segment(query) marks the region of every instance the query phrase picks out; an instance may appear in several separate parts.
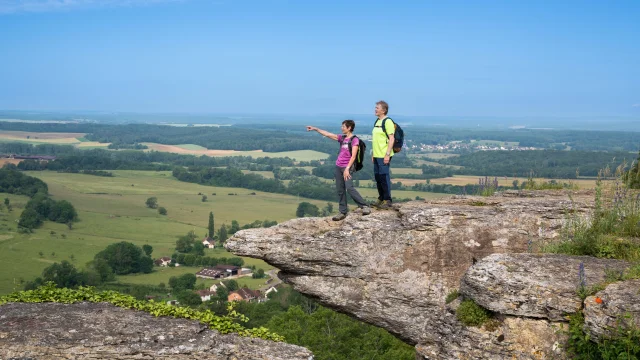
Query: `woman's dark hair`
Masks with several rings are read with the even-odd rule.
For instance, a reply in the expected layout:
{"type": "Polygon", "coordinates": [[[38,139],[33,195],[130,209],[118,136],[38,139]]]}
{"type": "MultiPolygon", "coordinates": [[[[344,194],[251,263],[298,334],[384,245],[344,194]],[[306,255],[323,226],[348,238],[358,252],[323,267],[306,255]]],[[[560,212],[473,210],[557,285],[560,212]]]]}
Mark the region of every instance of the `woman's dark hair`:
{"type": "Polygon", "coordinates": [[[341,123],[344,125],[348,128],[349,128],[351,132],[353,132],[355,128],[355,122],[352,120],[345,120],[341,123]]]}

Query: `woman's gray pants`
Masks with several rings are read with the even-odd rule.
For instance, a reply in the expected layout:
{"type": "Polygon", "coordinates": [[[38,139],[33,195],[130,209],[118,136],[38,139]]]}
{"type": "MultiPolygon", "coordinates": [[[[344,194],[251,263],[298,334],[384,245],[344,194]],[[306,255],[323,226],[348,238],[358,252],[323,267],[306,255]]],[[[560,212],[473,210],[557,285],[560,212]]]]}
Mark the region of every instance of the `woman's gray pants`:
{"type": "MultiPolygon", "coordinates": [[[[339,209],[340,213],[346,214],[348,211],[346,194],[348,193],[356,204],[360,207],[368,206],[365,201],[359,193],[355,188],[353,184],[353,178],[345,181],[343,175],[345,168],[336,166],[334,175],[335,177],[336,187],[339,200],[339,209]]],[[[353,165],[350,172],[353,176],[354,170],[353,165]]]]}

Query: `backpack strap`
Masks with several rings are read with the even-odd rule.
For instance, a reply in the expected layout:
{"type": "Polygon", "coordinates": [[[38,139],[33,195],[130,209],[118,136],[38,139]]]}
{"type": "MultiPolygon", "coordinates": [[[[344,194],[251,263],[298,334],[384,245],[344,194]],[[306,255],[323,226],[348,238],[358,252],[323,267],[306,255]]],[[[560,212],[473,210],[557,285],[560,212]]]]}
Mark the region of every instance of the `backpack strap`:
{"type": "MultiPolygon", "coordinates": [[[[358,136],[354,135],[352,137],[348,139],[348,147],[350,155],[352,154],[352,148],[351,144],[354,138],[358,138],[356,137],[358,136]]],[[[338,135],[338,140],[340,144],[341,148],[343,144],[346,137],[343,135],[338,135]]]]}
{"type": "Polygon", "coordinates": [[[352,148],[351,144],[352,144],[354,138],[357,138],[356,135],[352,135],[352,136],[353,137],[349,138],[348,143],[348,147],[350,155],[352,155],[352,148]]]}

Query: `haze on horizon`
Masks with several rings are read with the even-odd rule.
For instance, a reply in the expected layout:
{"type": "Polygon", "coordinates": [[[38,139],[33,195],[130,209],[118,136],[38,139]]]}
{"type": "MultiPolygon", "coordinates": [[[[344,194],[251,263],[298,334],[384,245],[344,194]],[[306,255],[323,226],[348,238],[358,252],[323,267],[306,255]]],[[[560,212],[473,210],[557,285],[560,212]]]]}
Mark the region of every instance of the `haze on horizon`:
{"type": "Polygon", "coordinates": [[[370,114],[375,100],[387,99],[394,114],[425,116],[568,117],[640,117],[640,1],[605,3],[570,1],[558,3],[532,1],[513,3],[493,1],[471,2],[399,1],[392,4],[379,1],[349,1],[297,2],[280,0],[258,1],[151,0],[0,0],[0,109],[29,110],[77,110],[160,113],[311,114],[370,114]]]}

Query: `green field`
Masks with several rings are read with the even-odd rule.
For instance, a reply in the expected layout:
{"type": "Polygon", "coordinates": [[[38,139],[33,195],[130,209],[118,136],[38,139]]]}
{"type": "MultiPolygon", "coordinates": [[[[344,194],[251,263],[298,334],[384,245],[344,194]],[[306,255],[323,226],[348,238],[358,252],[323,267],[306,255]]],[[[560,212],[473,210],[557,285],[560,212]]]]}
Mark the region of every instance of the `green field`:
{"type": "Polygon", "coordinates": [[[274,177],[274,173],[271,171],[257,171],[243,170],[241,171],[245,174],[256,174],[266,178],[273,179],[274,177]]]}
{"type": "MultiPolygon", "coordinates": [[[[274,220],[282,222],[295,217],[296,208],[300,201],[308,201],[324,208],[326,201],[308,200],[286,195],[266,193],[255,191],[256,195],[248,195],[254,191],[245,189],[212,187],[178,181],[172,178],[170,172],[114,171],[115,178],[88,175],[50,172],[27,172],[27,174],[40,178],[47,183],[52,197],[57,200],[65,199],[71,202],[78,211],[80,220],[71,231],[63,224],[47,222],[32,234],[16,234],[16,221],[28,197],[0,194],[2,198],[9,197],[14,208],[11,213],[0,209],[0,260],[4,265],[4,271],[0,273],[0,295],[21,287],[20,280],[27,281],[39,276],[45,267],[57,261],[73,259],[74,265],[81,267],[109,244],[121,241],[129,241],[139,245],[148,244],[154,246],[153,257],[169,256],[173,253],[177,237],[193,229],[200,238],[205,235],[209,212],[214,211],[216,228],[235,219],[242,225],[257,220],[274,220]],[[154,210],[145,207],[145,200],[151,196],[157,196],[159,205],[167,208],[168,216],[161,216],[154,210]],[[208,194],[208,202],[202,202],[198,192],[208,194]],[[235,192],[239,195],[226,195],[235,192]]],[[[154,285],[160,282],[168,283],[168,279],[172,274],[164,272],[160,274],[139,275],[144,282],[144,276],[150,276],[154,285]]],[[[244,258],[248,266],[253,264],[266,270],[272,268],[259,260],[244,258]]],[[[131,282],[125,277],[121,277],[120,282],[131,282]]],[[[199,268],[182,268],[197,272],[199,268]]],[[[214,255],[230,257],[228,253],[214,255]]]]}

